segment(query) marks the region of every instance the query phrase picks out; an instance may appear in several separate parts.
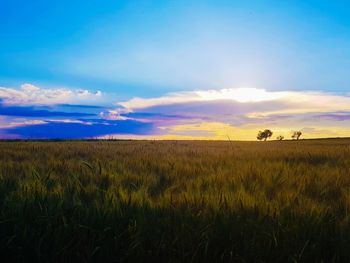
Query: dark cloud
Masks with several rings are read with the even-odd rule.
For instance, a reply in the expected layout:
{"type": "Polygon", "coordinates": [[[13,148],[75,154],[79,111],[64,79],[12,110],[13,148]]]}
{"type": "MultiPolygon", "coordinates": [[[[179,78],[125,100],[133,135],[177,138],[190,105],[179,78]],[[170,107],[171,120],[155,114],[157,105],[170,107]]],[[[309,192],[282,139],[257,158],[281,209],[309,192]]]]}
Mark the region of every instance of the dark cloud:
{"type": "Polygon", "coordinates": [[[243,103],[230,100],[217,100],[213,101],[206,101],[194,102],[180,103],[161,105],[154,106],[142,109],[142,111],[150,113],[176,114],[180,114],[182,115],[186,114],[205,115],[214,115],[221,114],[227,115],[234,114],[243,114],[248,113],[254,111],[267,111],[286,108],[286,104],[282,102],[277,102],[275,101],[270,103],[264,102],[259,102],[243,103]]]}
{"type": "Polygon", "coordinates": [[[20,138],[43,139],[53,138],[58,139],[67,139],[90,138],[114,134],[129,134],[142,135],[155,134],[157,133],[156,129],[152,123],[145,123],[129,120],[114,121],[98,120],[87,120],[90,121],[94,121],[93,123],[88,125],[83,123],[74,123],[56,122],[48,121],[44,124],[21,126],[5,129],[2,131],[6,134],[13,134],[20,138]]]}
{"type": "Polygon", "coordinates": [[[253,112],[260,112],[275,111],[281,109],[285,109],[288,104],[285,102],[277,101],[265,102],[249,102],[243,103],[230,100],[216,100],[214,101],[208,101],[192,102],[160,105],[144,108],[143,107],[142,112],[164,114],[176,115],[185,116],[211,116],[221,115],[225,116],[234,115],[241,115],[253,112]]]}
{"type": "Polygon", "coordinates": [[[137,119],[140,119],[168,124],[175,124],[191,120],[196,121],[218,121],[234,125],[243,125],[249,123],[254,123],[277,122],[292,117],[287,115],[277,115],[254,117],[247,117],[247,114],[254,112],[262,112],[275,111],[286,107],[287,103],[278,101],[270,102],[259,102],[243,103],[230,100],[217,100],[215,101],[208,101],[194,102],[160,105],[139,109],[134,109],[134,111],[130,113],[121,114],[121,116],[137,119]]]}
{"type": "Polygon", "coordinates": [[[70,104],[60,104],[57,106],[68,108],[72,108],[89,109],[103,109],[106,108],[102,106],[90,105],[86,105],[70,104]]]}
{"type": "Polygon", "coordinates": [[[345,121],[350,120],[350,112],[339,112],[337,113],[333,113],[321,114],[314,117],[325,119],[328,119],[340,121],[345,121]]]}
{"type": "MultiPolygon", "coordinates": [[[[0,100],[0,115],[6,116],[21,117],[91,117],[95,115],[96,115],[96,113],[88,112],[74,112],[58,111],[54,110],[59,108],[58,107],[36,106],[11,106],[3,105],[0,100]]],[[[76,105],[77,108],[82,108],[82,105],[76,105]]]]}
{"type": "Polygon", "coordinates": [[[162,122],[166,123],[169,122],[173,122],[189,120],[198,119],[198,117],[190,115],[180,114],[166,114],[160,113],[140,112],[129,112],[131,113],[120,114],[120,116],[133,119],[140,120],[144,120],[152,122],[162,122]]]}

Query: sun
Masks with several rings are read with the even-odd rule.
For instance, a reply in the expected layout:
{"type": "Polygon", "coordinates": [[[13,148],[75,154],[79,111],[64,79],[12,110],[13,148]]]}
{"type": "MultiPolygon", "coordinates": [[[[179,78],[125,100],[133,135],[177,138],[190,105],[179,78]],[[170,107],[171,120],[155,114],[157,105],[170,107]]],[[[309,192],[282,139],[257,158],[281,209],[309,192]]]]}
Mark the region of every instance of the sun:
{"type": "Polygon", "coordinates": [[[243,87],[239,88],[235,88],[216,90],[201,92],[200,95],[204,100],[231,100],[243,103],[254,102],[267,101],[274,100],[282,98],[286,96],[285,92],[267,91],[264,89],[243,87]]]}

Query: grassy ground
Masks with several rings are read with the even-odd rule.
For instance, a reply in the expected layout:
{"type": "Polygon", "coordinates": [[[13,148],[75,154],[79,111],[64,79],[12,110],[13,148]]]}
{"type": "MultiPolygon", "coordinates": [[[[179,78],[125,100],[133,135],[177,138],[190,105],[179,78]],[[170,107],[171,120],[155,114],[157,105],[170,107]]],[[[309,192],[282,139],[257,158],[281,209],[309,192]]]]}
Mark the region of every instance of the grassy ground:
{"type": "Polygon", "coordinates": [[[0,258],[13,261],[68,262],[183,262],[348,262],[350,254],[350,139],[321,140],[270,142],[202,142],[177,141],[61,142],[0,142],[0,258]]]}

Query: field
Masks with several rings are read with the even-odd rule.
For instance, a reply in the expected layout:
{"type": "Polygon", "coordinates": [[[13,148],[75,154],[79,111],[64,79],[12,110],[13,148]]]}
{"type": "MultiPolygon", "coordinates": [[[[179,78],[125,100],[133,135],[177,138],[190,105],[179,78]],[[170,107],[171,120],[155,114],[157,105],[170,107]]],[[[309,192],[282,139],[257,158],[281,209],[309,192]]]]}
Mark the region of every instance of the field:
{"type": "Polygon", "coordinates": [[[0,258],[8,261],[67,262],[348,262],[350,258],[350,139],[252,142],[152,141],[0,142],[0,258]]]}

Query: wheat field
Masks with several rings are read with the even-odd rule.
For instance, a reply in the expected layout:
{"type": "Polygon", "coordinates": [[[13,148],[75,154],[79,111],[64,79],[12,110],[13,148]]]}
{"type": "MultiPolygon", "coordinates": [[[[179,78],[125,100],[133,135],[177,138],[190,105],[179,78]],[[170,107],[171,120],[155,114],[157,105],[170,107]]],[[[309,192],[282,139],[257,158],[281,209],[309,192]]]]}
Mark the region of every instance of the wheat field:
{"type": "Polygon", "coordinates": [[[0,256],[4,261],[19,262],[27,261],[44,262],[349,262],[350,255],[350,139],[253,142],[185,141],[26,141],[0,142],[0,256]]]}

